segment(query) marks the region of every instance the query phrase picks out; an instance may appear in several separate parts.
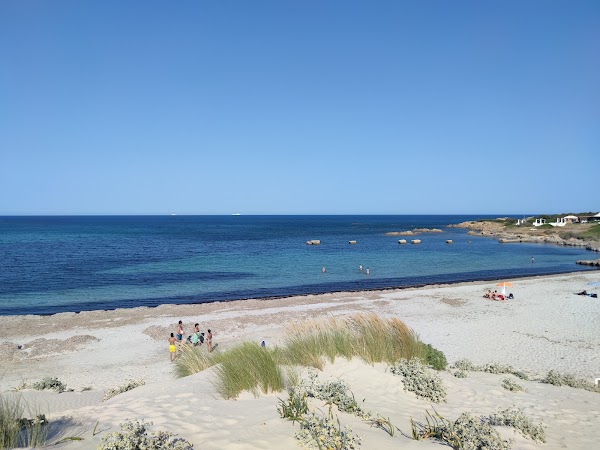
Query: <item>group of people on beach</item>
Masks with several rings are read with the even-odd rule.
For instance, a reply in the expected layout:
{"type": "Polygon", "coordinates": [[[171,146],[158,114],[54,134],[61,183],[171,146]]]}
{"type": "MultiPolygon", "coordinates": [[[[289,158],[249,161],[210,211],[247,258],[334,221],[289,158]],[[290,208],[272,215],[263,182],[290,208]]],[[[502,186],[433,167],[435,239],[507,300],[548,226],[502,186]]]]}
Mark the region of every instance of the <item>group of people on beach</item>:
{"type": "Polygon", "coordinates": [[[507,296],[498,293],[497,290],[492,291],[490,288],[487,293],[485,293],[483,297],[492,300],[503,301],[507,299],[514,299],[514,297],[512,293],[511,293],[507,296]]]}
{"type": "Polygon", "coordinates": [[[195,322],[193,334],[188,336],[184,343],[183,337],[184,335],[183,323],[180,319],[178,323],[176,333],[171,333],[169,339],[168,338],[171,363],[175,360],[178,348],[185,343],[195,346],[201,345],[206,342],[208,353],[212,352],[213,348],[212,343],[213,334],[210,328],[208,329],[206,334],[200,331],[199,324],[195,322]]]}

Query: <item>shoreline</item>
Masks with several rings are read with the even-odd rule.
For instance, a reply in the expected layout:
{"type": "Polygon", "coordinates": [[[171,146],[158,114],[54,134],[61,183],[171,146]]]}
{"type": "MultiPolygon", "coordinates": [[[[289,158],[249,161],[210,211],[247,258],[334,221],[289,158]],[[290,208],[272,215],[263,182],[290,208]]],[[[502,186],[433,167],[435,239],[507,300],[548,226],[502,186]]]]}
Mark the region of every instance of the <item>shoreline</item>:
{"type": "Polygon", "coordinates": [[[318,295],[337,294],[353,294],[364,292],[375,292],[380,291],[385,292],[410,289],[415,289],[440,286],[448,286],[461,285],[465,283],[474,283],[492,281],[500,278],[508,280],[558,276],[563,275],[598,271],[599,269],[593,266],[585,266],[587,267],[556,272],[524,275],[505,275],[499,276],[497,274],[465,280],[431,282],[406,285],[351,289],[316,291],[304,293],[295,293],[280,295],[271,295],[252,297],[229,298],[197,302],[180,303],[174,302],[168,302],[155,305],[142,305],[127,307],[104,308],[94,309],[84,309],[72,311],[61,311],[35,314],[31,313],[19,314],[0,314],[0,318],[29,316],[50,317],[60,314],[70,313],[75,314],[80,314],[88,312],[103,311],[131,310],[138,308],[159,308],[166,305],[179,306],[187,306],[255,300],[257,301],[274,300],[298,297],[306,297],[318,295]]]}

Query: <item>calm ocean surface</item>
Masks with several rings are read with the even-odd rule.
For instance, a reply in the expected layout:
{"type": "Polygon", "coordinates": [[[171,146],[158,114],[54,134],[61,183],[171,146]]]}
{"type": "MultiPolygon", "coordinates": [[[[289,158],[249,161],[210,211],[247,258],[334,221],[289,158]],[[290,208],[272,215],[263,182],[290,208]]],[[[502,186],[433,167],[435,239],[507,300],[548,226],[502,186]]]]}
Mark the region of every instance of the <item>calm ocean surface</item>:
{"type": "Polygon", "coordinates": [[[70,216],[66,217],[0,217],[0,315],[17,314],[47,314],[60,312],[158,305],[166,303],[197,303],[223,300],[369,289],[563,272],[589,269],[575,264],[575,260],[590,257],[586,250],[538,244],[500,244],[492,239],[468,236],[465,229],[445,228],[447,224],[487,217],[483,216],[128,216],[70,216]],[[385,236],[384,232],[409,230],[416,227],[442,228],[445,232],[420,235],[421,245],[398,245],[399,237],[385,236]],[[321,246],[306,246],[305,240],[321,239],[321,246]],[[358,272],[359,263],[370,270],[370,275],[358,272]],[[446,239],[454,239],[454,245],[445,244],[446,239]],[[357,245],[349,245],[348,240],[358,240],[357,245]]]}

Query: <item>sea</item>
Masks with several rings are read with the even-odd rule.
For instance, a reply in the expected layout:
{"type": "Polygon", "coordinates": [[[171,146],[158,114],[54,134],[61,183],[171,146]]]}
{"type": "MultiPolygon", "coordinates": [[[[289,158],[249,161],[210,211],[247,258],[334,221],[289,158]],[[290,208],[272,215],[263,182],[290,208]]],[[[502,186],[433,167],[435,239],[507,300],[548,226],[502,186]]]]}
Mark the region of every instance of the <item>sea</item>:
{"type": "Polygon", "coordinates": [[[543,244],[500,244],[494,239],[467,235],[467,229],[447,228],[448,224],[508,215],[435,215],[245,216],[190,216],[168,215],[164,216],[48,216],[0,217],[0,315],[48,314],[171,304],[187,304],[255,298],[264,298],[346,291],[383,289],[478,280],[492,280],[537,275],[592,270],[575,264],[576,259],[589,259],[589,253],[583,249],[543,244]],[[411,230],[416,227],[443,229],[442,233],[420,233],[421,245],[400,244],[398,236],[386,236],[386,232],[411,230]],[[306,240],[320,239],[321,245],[307,245],[306,240]]]}

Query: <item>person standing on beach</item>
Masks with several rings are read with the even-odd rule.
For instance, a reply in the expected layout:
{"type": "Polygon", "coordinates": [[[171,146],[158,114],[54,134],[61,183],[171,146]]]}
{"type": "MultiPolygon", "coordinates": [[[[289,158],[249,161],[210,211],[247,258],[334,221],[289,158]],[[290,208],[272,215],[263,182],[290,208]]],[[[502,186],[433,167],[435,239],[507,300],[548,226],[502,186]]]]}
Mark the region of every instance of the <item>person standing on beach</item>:
{"type": "Polygon", "coordinates": [[[170,360],[172,363],[175,359],[176,353],[176,349],[175,342],[176,340],[173,333],[172,332],[168,340],[169,342],[170,360]]]}
{"type": "Polygon", "coordinates": [[[212,352],[212,339],[213,335],[210,329],[208,329],[206,339],[207,348],[209,353],[212,352]]]}
{"type": "Polygon", "coordinates": [[[180,344],[182,341],[184,332],[182,324],[182,323],[181,319],[178,323],[176,335],[177,340],[180,344]]]}

